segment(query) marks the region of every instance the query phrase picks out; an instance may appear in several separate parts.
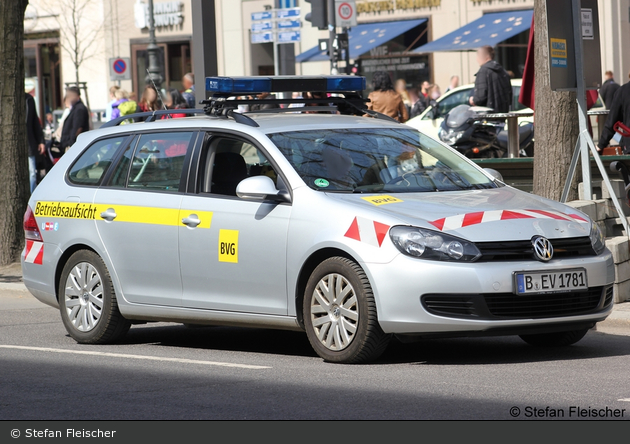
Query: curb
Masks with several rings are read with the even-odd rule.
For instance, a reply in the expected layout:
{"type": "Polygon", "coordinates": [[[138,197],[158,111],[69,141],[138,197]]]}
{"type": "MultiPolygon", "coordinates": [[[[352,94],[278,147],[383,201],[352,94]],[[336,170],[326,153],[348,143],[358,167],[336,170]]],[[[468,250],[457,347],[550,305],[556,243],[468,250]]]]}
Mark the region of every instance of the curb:
{"type": "Polygon", "coordinates": [[[13,291],[19,291],[28,292],[28,290],[23,283],[4,283],[0,282],[0,291],[4,290],[13,291]]]}

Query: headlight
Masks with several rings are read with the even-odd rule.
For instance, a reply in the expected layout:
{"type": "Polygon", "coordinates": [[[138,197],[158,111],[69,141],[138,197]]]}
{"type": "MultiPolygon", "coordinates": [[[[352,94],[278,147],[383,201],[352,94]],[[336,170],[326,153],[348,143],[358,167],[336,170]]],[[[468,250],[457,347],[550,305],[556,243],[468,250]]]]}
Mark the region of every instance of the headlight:
{"type": "Polygon", "coordinates": [[[426,229],[412,227],[398,226],[390,229],[390,236],[395,246],[404,254],[414,257],[424,259],[440,261],[451,261],[472,262],[478,259],[482,255],[477,247],[471,242],[452,236],[426,229]]]}
{"type": "Polygon", "coordinates": [[[591,224],[590,240],[594,250],[597,255],[601,254],[606,248],[605,244],[605,240],[603,235],[597,223],[593,221],[591,224]]]}
{"type": "Polygon", "coordinates": [[[458,131],[448,130],[448,131],[441,127],[438,132],[438,136],[440,140],[450,145],[456,144],[459,139],[464,135],[464,131],[458,131]]]}

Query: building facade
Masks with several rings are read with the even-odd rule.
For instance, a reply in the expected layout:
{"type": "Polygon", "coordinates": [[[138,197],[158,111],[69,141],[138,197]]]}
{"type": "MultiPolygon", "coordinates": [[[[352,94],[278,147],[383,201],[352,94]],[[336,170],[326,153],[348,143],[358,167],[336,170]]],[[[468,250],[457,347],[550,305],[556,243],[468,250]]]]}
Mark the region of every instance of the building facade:
{"type": "MultiPolygon", "coordinates": [[[[27,89],[36,97],[39,113],[61,108],[64,88],[68,83],[83,82],[85,99],[93,110],[104,109],[109,100],[108,89],[113,83],[140,95],[145,85],[148,37],[147,0],[31,0],[26,12],[24,45],[27,89]],[[110,79],[111,59],[129,58],[128,80],[116,81],[110,79]]],[[[453,50],[422,53],[421,47],[447,35],[474,21],[493,14],[511,12],[528,11],[533,10],[534,0],[357,0],[358,26],[350,30],[351,62],[359,74],[370,76],[375,69],[386,69],[395,79],[404,78],[410,88],[425,80],[438,84],[445,90],[451,76],[458,75],[463,83],[473,82],[478,69],[473,50],[453,50]]],[[[216,16],[218,69],[220,75],[268,75],[274,73],[274,45],[270,43],[252,43],[252,14],[277,6],[276,0],[215,0],[216,16]]],[[[192,0],[154,0],[156,31],[164,87],[182,88],[182,75],[193,70],[192,0]]],[[[599,0],[600,26],[602,45],[602,70],[614,70],[618,82],[625,83],[630,67],[630,51],[625,43],[630,38],[630,0],[599,0]]],[[[282,1],[283,5],[300,7],[302,25],[300,42],[280,45],[281,69],[284,73],[309,74],[330,74],[330,64],[317,48],[319,39],[328,38],[328,32],[314,28],[304,20],[312,5],[300,0],[282,1]],[[316,56],[304,60],[311,53],[316,56]]],[[[524,29],[495,44],[498,60],[516,76],[520,77],[525,58],[530,23],[516,21],[524,29]]]]}

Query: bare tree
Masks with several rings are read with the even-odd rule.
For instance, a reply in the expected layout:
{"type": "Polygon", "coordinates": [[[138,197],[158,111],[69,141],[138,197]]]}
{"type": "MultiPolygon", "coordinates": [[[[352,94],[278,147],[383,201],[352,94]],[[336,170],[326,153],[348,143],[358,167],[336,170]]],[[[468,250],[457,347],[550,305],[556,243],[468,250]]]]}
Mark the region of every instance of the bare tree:
{"type": "MultiPolygon", "coordinates": [[[[560,92],[551,90],[549,78],[549,41],[546,26],[547,21],[546,0],[535,0],[535,90],[536,153],[534,157],[534,185],[533,190],[535,194],[554,200],[560,199],[579,132],[577,113],[576,92],[560,92]]],[[[568,200],[573,200],[577,198],[577,182],[574,181],[568,200]]]]}
{"type": "Polygon", "coordinates": [[[0,265],[7,265],[19,259],[20,252],[24,244],[24,234],[22,226],[22,220],[29,194],[26,128],[24,80],[24,54],[23,50],[24,28],[24,15],[28,0],[0,1],[0,74],[0,265]]]}
{"type": "Polygon", "coordinates": [[[98,21],[94,20],[88,7],[95,4],[94,0],[58,0],[54,10],[49,6],[42,6],[46,13],[55,18],[59,27],[60,37],[60,45],[70,58],[75,68],[75,80],[78,84],[80,80],[79,75],[79,68],[85,61],[97,55],[92,49],[94,45],[102,35],[103,27],[103,21],[98,21]]]}

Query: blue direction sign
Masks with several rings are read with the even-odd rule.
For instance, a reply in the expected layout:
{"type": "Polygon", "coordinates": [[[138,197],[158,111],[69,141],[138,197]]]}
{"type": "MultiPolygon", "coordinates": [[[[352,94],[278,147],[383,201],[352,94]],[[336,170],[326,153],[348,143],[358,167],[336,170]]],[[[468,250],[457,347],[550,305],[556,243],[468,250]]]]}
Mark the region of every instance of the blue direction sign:
{"type": "Polygon", "coordinates": [[[251,21],[269,20],[273,18],[273,13],[270,11],[265,11],[261,12],[251,13],[251,21]]]}
{"type": "Polygon", "coordinates": [[[278,29],[283,29],[281,30],[287,29],[300,28],[301,24],[300,20],[281,20],[283,21],[278,21],[277,24],[278,29]]]}
{"type": "Polygon", "coordinates": [[[260,22],[253,22],[251,26],[251,29],[253,32],[268,31],[273,29],[273,22],[269,21],[262,21],[260,22]]]}
{"type": "Polygon", "coordinates": [[[251,36],[251,44],[266,43],[273,42],[273,32],[261,32],[257,33],[252,33],[251,36]]]}
{"type": "Polygon", "coordinates": [[[301,31],[297,30],[295,31],[279,32],[278,35],[277,43],[286,43],[299,42],[301,39],[301,31]]]}
{"type": "Polygon", "coordinates": [[[281,19],[286,18],[299,17],[300,15],[300,8],[292,8],[288,9],[280,9],[276,11],[277,15],[277,18],[281,19]]]}

